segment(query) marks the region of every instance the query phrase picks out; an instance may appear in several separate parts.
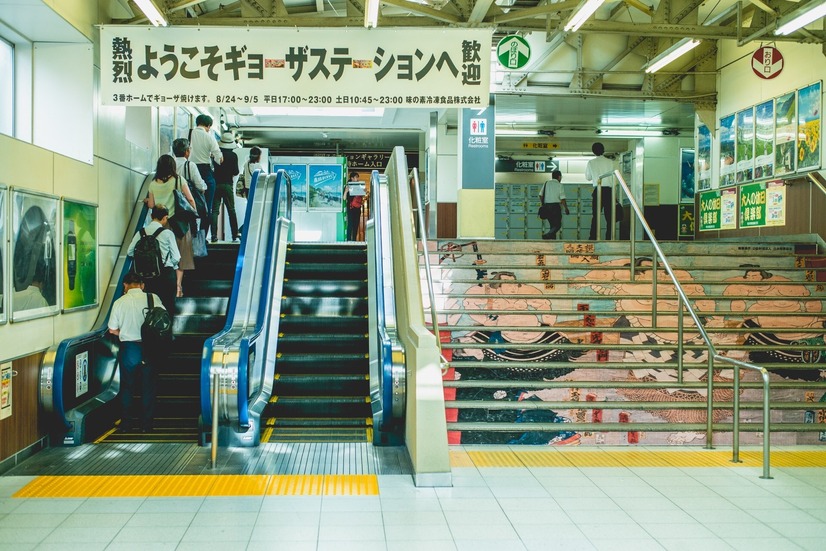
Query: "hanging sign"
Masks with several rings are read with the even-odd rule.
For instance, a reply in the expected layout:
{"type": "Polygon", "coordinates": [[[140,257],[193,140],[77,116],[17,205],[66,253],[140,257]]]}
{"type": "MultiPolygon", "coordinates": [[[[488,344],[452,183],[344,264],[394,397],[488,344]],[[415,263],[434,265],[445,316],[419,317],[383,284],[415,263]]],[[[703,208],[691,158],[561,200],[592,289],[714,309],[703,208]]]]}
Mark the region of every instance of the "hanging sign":
{"type": "Polygon", "coordinates": [[[520,36],[516,35],[508,35],[501,39],[497,45],[496,54],[500,64],[507,69],[518,69],[526,65],[530,59],[531,50],[530,46],[526,40],[520,36]]]}
{"type": "Polygon", "coordinates": [[[776,48],[772,46],[764,46],[755,51],[752,57],[752,69],[757,76],[764,79],[772,79],[778,76],[782,72],[784,65],[784,59],[780,51],[776,48]]]}
{"type": "Polygon", "coordinates": [[[495,162],[495,172],[514,172],[545,173],[550,173],[558,169],[557,163],[552,160],[543,161],[525,160],[519,160],[497,159],[495,162]]]}
{"type": "Polygon", "coordinates": [[[489,101],[490,65],[486,48],[492,41],[492,29],[336,29],[271,29],[210,27],[207,33],[203,28],[160,28],[125,25],[101,26],[101,102],[106,105],[223,105],[345,107],[486,107],[489,101]]]}

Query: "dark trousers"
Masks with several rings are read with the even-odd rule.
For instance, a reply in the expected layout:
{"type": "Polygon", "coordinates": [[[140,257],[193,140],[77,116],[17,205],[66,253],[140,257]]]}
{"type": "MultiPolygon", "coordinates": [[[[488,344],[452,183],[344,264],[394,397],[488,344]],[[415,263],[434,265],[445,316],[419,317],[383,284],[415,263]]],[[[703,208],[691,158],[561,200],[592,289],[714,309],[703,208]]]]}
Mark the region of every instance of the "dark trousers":
{"type": "Polygon", "coordinates": [[[220,213],[222,202],[226,205],[228,213],[231,232],[229,239],[233,239],[239,236],[238,223],[235,208],[234,191],[231,183],[221,183],[216,185],[214,200],[211,212],[211,225],[213,229],[212,236],[212,241],[217,241],[217,236],[218,218],[220,213]]]}
{"type": "Polygon", "coordinates": [[[164,267],[160,275],[156,278],[146,279],[144,283],[144,291],[148,293],[154,293],[160,298],[163,305],[172,318],[174,318],[176,311],[177,279],[175,270],[170,267],[164,267]]]}
{"type": "Polygon", "coordinates": [[[593,206],[592,208],[594,213],[592,217],[589,239],[593,240],[597,239],[596,233],[597,219],[600,214],[596,212],[597,206],[597,190],[601,189],[601,208],[605,218],[604,229],[605,227],[605,240],[612,240],[614,228],[614,219],[612,216],[613,207],[612,198],[612,187],[600,186],[593,189],[592,196],[593,206]]]}
{"type": "Polygon", "coordinates": [[[548,203],[549,217],[547,221],[549,225],[549,230],[543,235],[543,239],[557,239],[557,232],[561,229],[562,221],[562,212],[560,203],[548,203]]]}
{"type": "Polygon", "coordinates": [[[348,208],[347,213],[347,241],[355,241],[357,240],[362,211],[361,208],[348,208]]]}
{"type": "Polygon", "coordinates": [[[154,416],[155,386],[152,366],[144,362],[142,342],[126,342],[120,344],[119,358],[120,370],[120,394],[122,409],[122,424],[127,428],[131,427],[133,417],[138,417],[141,425],[145,430],[151,428],[154,416]],[[133,410],[133,400],[136,382],[140,379],[141,409],[137,414],[133,410]]]}
{"type": "MultiPolygon", "coordinates": [[[[210,163],[204,163],[202,164],[197,164],[198,169],[200,174],[207,186],[207,188],[204,193],[207,205],[207,212],[211,214],[216,191],[216,183],[213,170],[210,163]]],[[[205,231],[205,235],[208,235],[210,227],[210,219],[204,219],[201,224],[201,229],[205,231]]]]}

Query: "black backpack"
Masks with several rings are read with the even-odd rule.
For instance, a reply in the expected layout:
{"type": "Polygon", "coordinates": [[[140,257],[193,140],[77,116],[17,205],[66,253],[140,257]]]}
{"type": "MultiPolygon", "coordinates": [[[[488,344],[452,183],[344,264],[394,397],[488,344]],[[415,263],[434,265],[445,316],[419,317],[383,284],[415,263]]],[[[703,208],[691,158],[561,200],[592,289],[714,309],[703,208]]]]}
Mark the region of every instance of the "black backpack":
{"type": "Polygon", "coordinates": [[[147,293],[147,306],[145,319],[141,327],[141,337],[144,350],[144,355],[151,359],[161,357],[167,352],[173,340],[172,320],[168,311],[162,307],[154,305],[153,293],[147,293]]]}
{"type": "Polygon", "coordinates": [[[144,279],[151,279],[159,276],[163,267],[160,245],[157,237],[166,228],[162,227],[155,231],[152,235],[147,234],[144,227],[140,229],[140,233],[141,237],[136,244],[133,252],[134,262],[134,271],[144,279]]]}

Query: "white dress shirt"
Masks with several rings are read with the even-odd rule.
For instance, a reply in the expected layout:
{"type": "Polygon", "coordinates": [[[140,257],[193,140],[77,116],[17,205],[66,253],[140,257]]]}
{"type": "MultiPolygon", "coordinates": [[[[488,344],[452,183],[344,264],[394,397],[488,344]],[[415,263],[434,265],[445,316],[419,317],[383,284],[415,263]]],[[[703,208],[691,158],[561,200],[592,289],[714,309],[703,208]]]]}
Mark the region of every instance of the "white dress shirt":
{"type": "Polygon", "coordinates": [[[587,180],[592,182],[594,187],[600,185],[606,187],[612,187],[613,181],[612,177],[603,178],[601,184],[596,180],[605,174],[613,172],[614,168],[613,162],[609,159],[603,156],[599,156],[587,162],[585,173],[585,177],[587,180]]]}
{"type": "MultiPolygon", "coordinates": [[[[137,287],[130,289],[113,304],[108,324],[108,329],[119,331],[119,338],[121,342],[141,342],[141,327],[148,311],[148,295],[141,289],[137,287]]],[[[163,304],[157,295],[153,294],[153,306],[163,308],[163,304]]]]}
{"type": "MultiPolygon", "coordinates": [[[[161,232],[157,237],[160,246],[161,254],[164,266],[177,269],[181,258],[175,237],[172,230],[161,232]]],[[[127,252],[128,256],[133,256],[135,247],[141,236],[140,232],[136,232],[133,237],[127,252]]],[[[145,226],[145,230],[148,235],[152,235],[161,225],[158,221],[153,220],[145,226]]]]}
{"type": "Polygon", "coordinates": [[[191,152],[189,160],[197,164],[206,164],[210,163],[210,159],[214,159],[216,163],[220,163],[224,160],[217,141],[213,135],[209,133],[202,127],[195,127],[191,133],[191,152]]]}
{"type": "Polygon", "coordinates": [[[551,179],[546,181],[543,187],[544,203],[548,204],[553,203],[560,203],[560,201],[566,199],[562,183],[555,179],[551,179]]]}
{"type": "Polygon", "coordinates": [[[176,157],[177,173],[181,179],[186,179],[188,177],[197,189],[204,192],[208,187],[201,176],[199,171],[193,162],[185,157],[176,157]]]}

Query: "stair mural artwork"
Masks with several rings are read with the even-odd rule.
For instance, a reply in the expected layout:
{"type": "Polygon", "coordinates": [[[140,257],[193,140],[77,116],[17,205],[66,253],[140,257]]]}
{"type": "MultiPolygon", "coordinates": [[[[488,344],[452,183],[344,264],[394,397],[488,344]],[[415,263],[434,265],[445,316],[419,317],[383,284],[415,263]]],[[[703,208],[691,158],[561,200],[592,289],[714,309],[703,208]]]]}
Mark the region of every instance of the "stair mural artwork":
{"type": "MultiPolygon", "coordinates": [[[[680,306],[675,288],[662,266],[657,267],[656,299],[652,283],[654,270],[650,249],[641,244],[632,269],[628,243],[547,243],[481,240],[437,243],[431,256],[443,352],[451,364],[444,377],[449,440],[453,444],[627,445],[706,444],[708,358],[705,343],[683,309],[683,342],[678,337],[680,306]]],[[[771,372],[772,437],[775,444],[809,444],[826,442],[826,403],[826,380],[824,286],[812,246],[783,243],[696,243],[664,243],[669,262],[719,354],[765,367],[771,372]]],[[[742,444],[761,444],[762,384],[756,371],[740,371],[742,444]]],[[[731,441],[733,368],[718,361],[713,370],[713,416],[715,445],[731,441]]]]}

